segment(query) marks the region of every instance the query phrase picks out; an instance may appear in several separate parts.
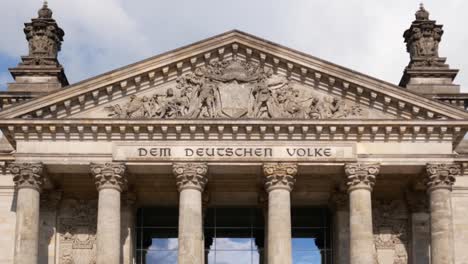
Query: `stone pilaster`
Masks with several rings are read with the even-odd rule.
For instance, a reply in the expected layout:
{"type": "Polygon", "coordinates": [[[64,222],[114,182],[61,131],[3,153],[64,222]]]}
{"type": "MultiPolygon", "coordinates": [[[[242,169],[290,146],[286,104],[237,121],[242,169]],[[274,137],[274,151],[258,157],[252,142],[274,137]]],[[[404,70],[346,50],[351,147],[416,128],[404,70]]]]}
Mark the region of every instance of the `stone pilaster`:
{"type": "Polygon", "coordinates": [[[202,199],[202,194],[208,181],[207,175],[208,167],[205,163],[177,163],[173,165],[173,172],[176,178],[176,182],[179,192],[179,235],[178,264],[203,264],[204,254],[203,224],[202,199]]]}
{"type": "Polygon", "coordinates": [[[121,192],[126,188],[127,182],[125,174],[126,168],[124,164],[118,163],[113,163],[97,164],[93,163],[90,165],[91,173],[93,174],[98,192],[99,192],[98,209],[97,238],[97,264],[114,263],[120,263],[122,247],[121,242],[121,192]]]}
{"type": "Polygon", "coordinates": [[[428,199],[426,193],[419,191],[412,191],[406,193],[406,197],[410,211],[411,238],[411,249],[410,253],[411,263],[416,264],[425,264],[430,263],[430,217],[428,207],[428,199]]]}
{"type": "Polygon", "coordinates": [[[348,194],[341,192],[334,192],[330,198],[330,204],[332,209],[334,213],[334,245],[334,252],[333,250],[334,258],[334,263],[338,264],[343,263],[349,263],[349,207],[348,194]]]}
{"type": "Polygon", "coordinates": [[[460,175],[460,166],[456,164],[427,164],[426,169],[427,177],[426,181],[427,191],[429,195],[429,201],[431,229],[431,264],[454,264],[454,254],[453,233],[452,212],[451,195],[452,187],[455,182],[455,177],[460,175]]]}
{"type": "Polygon", "coordinates": [[[17,192],[16,211],[16,226],[15,241],[14,264],[25,264],[38,263],[39,233],[40,196],[44,183],[44,168],[42,163],[11,163],[9,168],[14,180],[17,192]]]}
{"type": "Polygon", "coordinates": [[[269,164],[264,164],[263,168],[265,180],[265,189],[268,194],[268,224],[267,228],[268,232],[267,243],[267,260],[269,264],[292,264],[291,225],[291,208],[290,193],[293,189],[295,182],[295,177],[297,173],[297,165],[285,163],[271,163],[269,164]]]}
{"type": "Polygon", "coordinates": [[[372,264],[376,263],[376,255],[374,243],[373,232],[372,214],[371,193],[375,184],[376,178],[381,167],[377,164],[345,164],[346,181],[348,188],[349,202],[350,222],[350,264],[372,264]]]}

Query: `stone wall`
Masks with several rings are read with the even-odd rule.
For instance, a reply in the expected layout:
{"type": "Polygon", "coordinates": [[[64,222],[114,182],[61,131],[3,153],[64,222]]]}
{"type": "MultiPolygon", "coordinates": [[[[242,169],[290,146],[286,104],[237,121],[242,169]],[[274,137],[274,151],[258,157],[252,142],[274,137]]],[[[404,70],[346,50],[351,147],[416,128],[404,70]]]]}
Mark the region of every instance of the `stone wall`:
{"type": "Polygon", "coordinates": [[[408,263],[408,256],[410,251],[409,247],[409,243],[410,234],[408,224],[408,211],[405,201],[401,200],[373,200],[373,215],[374,237],[374,241],[376,249],[376,253],[377,263],[382,264],[404,264],[408,263]]]}
{"type": "Polygon", "coordinates": [[[14,184],[11,175],[5,175],[1,174],[0,177],[0,243],[0,247],[1,251],[0,256],[0,264],[9,264],[13,263],[14,248],[15,234],[15,225],[16,221],[14,188],[14,184]]]}
{"type": "Polygon", "coordinates": [[[468,176],[462,176],[458,177],[454,186],[452,196],[453,217],[454,233],[454,244],[455,264],[468,264],[468,219],[467,215],[468,209],[468,176]]]}

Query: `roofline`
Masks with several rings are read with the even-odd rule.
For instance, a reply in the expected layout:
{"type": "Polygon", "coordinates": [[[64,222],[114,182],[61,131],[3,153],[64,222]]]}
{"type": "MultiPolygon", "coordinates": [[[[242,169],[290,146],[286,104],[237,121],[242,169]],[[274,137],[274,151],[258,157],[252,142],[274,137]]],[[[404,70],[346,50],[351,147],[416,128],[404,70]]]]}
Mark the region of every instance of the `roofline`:
{"type": "Polygon", "coordinates": [[[468,112],[451,105],[444,104],[435,99],[425,97],[422,95],[412,91],[402,88],[399,86],[353,70],[299,51],[273,42],[244,32],[239,30],[230,30],[230,31],[183,46],[131,64],[81,81],[45,95],[16,105],[0,112],[0,117],[13,114],[20,106],[29,105],[52,94],[58,94],[65,93],[69,90],[81,85],[97,80],[106,76],[111,76],[114,74],[151,61],[159,59],[184,50],[194,46],[200,45],[215,39],[222,41],[229,38],[238,36],[242,38],[250,38],[256,41],[263,42],[272,46],[275,48],[279,48],[293,54],[299,55],[308,59],[318,62],[322,65],[326,65],[337,68],[339,70],[367,79],[372,82],[377,82],[376,86],[382,86],[382,84],[393,89],[397,92],[402,91],[417,96],[419,99],[430,103],[441,111],[450,109],[452,115],[456,115],[460,119],[468,118],[468,112]]]}

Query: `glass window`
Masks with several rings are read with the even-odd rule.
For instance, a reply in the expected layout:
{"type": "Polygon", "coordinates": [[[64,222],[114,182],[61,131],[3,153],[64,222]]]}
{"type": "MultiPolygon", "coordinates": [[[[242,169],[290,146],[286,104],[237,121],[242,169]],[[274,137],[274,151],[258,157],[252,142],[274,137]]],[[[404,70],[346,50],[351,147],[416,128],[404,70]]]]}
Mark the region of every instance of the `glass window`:
{"type": "MultiPolygon", "coordinates": [[[[204,226],[205,248],[205,264],[261,264],[266,256],[263,255],[265,235],[263,210],[259,208],[232,208],[216,207],[205,210],[204,226]]],[[[136,240],[137,251],[136,249],[137,264],[177,264],[178,236],[178,208],[163,208],[140,208],[137,215],[136,240]]],[[[331,223],[327,209],[299,207],[301,208],[292,208],[291,215],[292,219],[292,246],[293,264],[327,264],[332,263],[331,255],[331,223]]]]}
{"type": "Polygon", "coordinates": [[[136,252],[137,264],[158,264],[177,263],[178,237],[178,208],[166,208],[143,208],[139,209],[137,215],[136,240],[136,252]]]}
{"type": "Polygon", "coordinates": [[[291,216],[292,226],[292,240],[293,264],[300,263],[321,264],[332,263],[331,254],[331,233],[329,215],[328,209],[301,207],[303,208],[292,208],[291,216]]]}
{"type": "Polygon", "coordinates": [[[206,255],[205,259],[207,264],[260,264],[263,249],[264,233],[263,228],[264,224],[262,210],[257,208],[228,208],[219,207],[215,208],[208,208],[205,220],[205,247],[206,255]]]}

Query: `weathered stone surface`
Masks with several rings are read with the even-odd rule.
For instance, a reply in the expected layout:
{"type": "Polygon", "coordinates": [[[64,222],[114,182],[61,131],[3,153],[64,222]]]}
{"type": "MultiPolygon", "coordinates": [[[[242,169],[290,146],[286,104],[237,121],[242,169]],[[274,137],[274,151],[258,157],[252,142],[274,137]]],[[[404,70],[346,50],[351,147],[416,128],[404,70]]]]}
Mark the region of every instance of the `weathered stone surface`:
{"type": "Polygon", "coordinates": [[[267,246],[267,260],[269,264],[292,264],[291,224],[291,202],[290,193],[293,189],[297,172],[297,164],[283,163],[271,163],[262,165],[265,179],[265,189],[268,193],[268,215],[267,219],[268,223],[267,246]]]}
{"type": "Polygon", "coordinates": [[[91,171],[95,178],[96,188],[97,186],[98,191],[105,188],[114,188],[120,192],[126,189],[127,185],[127,180],[125,176],[125,171],[126,169],[124,164],[118,163],[109,163],[99,164],[93,163],[90,165],[91,171]]]}
{"type": "Polygon", "coordinates": [[[372,205],[371,192],[375,183],[376,177],[380,169],[380,165],[376,164],[345,164],[345,171],[347,178],[347,182],[349,198],[350,224],[350,264],[372,264],[377,262],[377,257],[375,249],[373,232],[372,209],[372,205]]]}
{"type": "Polygon", "coordinates": [[[96,186],[99,192],[98,209],[97,242],[97,255],[96,264],[113,263],[119,263],[121,260],[122,245],[121,244],[121,192],[126,188],[127,180],[125,173],[125,165],[118,163],[107,163],[103,164],[90,164],[91,171],[95,177],[96,186]]]}
{"type": "Polygon", "coordinates": [[[450,264],[454,263],[454,258],[453,249],[454,245],[453,236],[453,220],[452,211],[451,192],[456,176],[460,175],[460,166],[457,164],[427,164],[427,186],[430,199],[431,246],[431,263],[436,264],[450,264]]]}
{"type": "Polygon", "coordinates": [[[176,177],[179,194],[179,231],[178,239],[179,243],[178,258],[178,263],[185,264],[203,264],[204,254],[203,224],[202,201],[202,193],[208,180],[207,178],[208,166],[203,163],[177,163],[173,165],[173,172],[176,177]]]}

